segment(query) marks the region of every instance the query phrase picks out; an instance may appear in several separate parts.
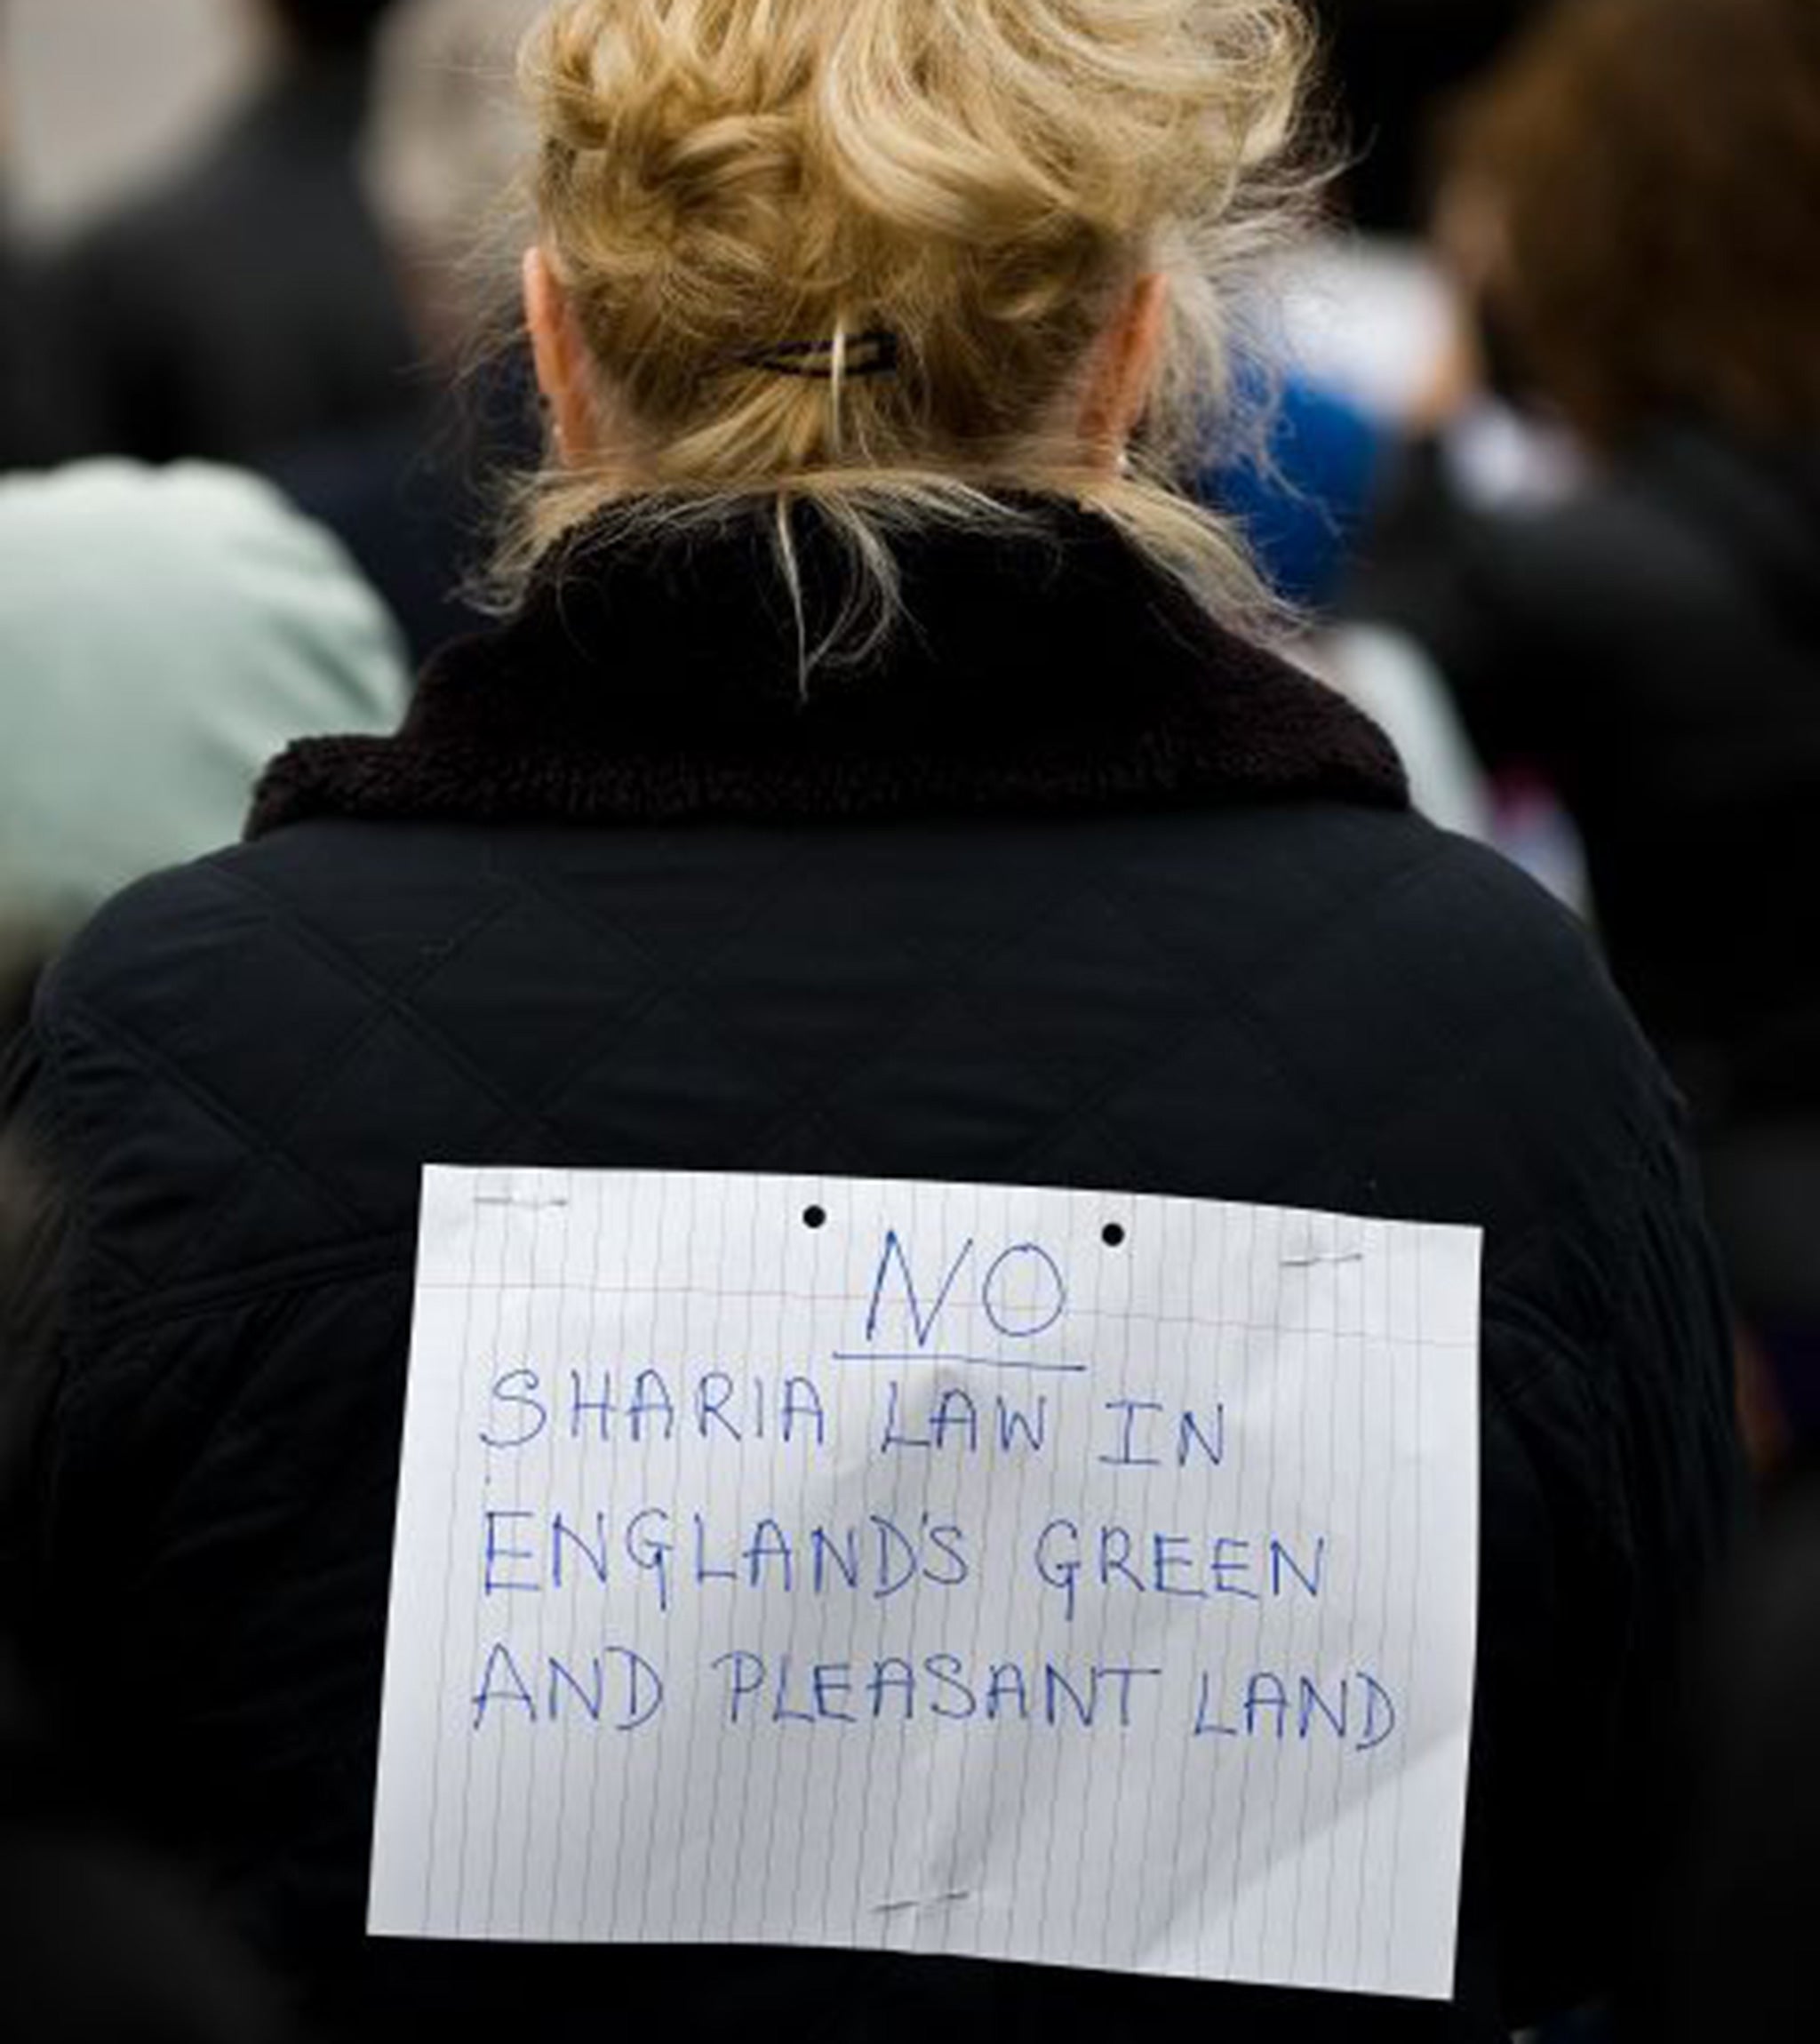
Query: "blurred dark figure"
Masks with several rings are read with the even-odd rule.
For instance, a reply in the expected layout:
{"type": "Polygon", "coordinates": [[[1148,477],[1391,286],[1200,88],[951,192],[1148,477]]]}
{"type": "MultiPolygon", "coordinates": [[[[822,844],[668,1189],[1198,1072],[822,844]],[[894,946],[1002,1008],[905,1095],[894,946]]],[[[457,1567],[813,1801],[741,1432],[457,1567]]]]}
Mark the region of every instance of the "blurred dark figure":
{"type": "MultiPolygon", "coordinates": [[[[297,2036],[278,1993],[182,1871],[130,1843],[106,1816],[98,1785],[107,1771],[94,1753],[71,1752],[28,1694],[5,1620],[20,1602],[20,1585],[0,1576],[0,2033],[36,2044],[276,2044],[297,2036]]],[[[42,1233],[43,1188],[11,1131],[0,1127],[0,1297],[28,1279],[42,1233]]],[[[0,952],[0,1045],[20,1019],[42,960],[33,949],[0,952]]],[[[0,1433],[0,1481],[10,1481],[19,1441],[0,1433]]],[[[16,1356],[0,1353],[0,1368],[12,1380],[16,1356]]]]}
{"type": "MultiPolygon", "coordinates": [[[[4,239],[4,187],[0,183],[0,472],[20,464],[26,446],[28,413],[22,400],[26,372],[26,347],[32,328],[25,306],[24,277],[17,257],[4,239]]],[[[4,148],[4,125],[0,125],[0,148],[4,148]]],[[[4,172],[4,156],[0,156],[0,172],[4,172]]],[[[4,124],[4,108],[0,108],[0,124],[4,124]]]]}
{"type": "Polygon", "coordinates": [[[0,472],[26,464],[32,458],[38,443],[30,396],[34,373],[36,317],[31,281],[23,262],[4,238],[4,107],[0,107],[0,472]]]}
{"type": "Polygon", "coordinates": [[[1449,97],[1490,66],[1514,32],[1538,12],[1541,0],[1310,0],[1310,11],[1321,23],[1349,150],[1357,159],[1344,185],[1349,209],[1357,226],[1370,233],[1409,235],[1419,230],[1425,208],[1425,172],[1437,111],[1449,97]]]}
{"type": "Polygon", "coordinates": [[[1237,515],[1273,586],[1297,606],[1325,613],[1353,561],[1359,532],[1375,513],[1391,451],[1425,396],[1453,325],[1452,305],[1434,262],[1417,238],[1425,212],[1425,172],[1439,112],[1466,81],[1481,74],[1542,0],[1304,0],[1319,29],[1326,61],[1316,119],[1341,171],[1330,188],[1331,230],[1295,250],[1273,285],[1273,307],[1281,331],[1265,338],[1264,359],[1281,398],[1265,463],[1245,451],[1209,469],[1201,486],[1209,501],[1237,515]]]}
{"type": "Polygon", "coordinates": [[[1820,1775],[1813,1761],[1813,1698],[1820,1690],[1820,1468],[1780,1485],[1754,1541],[1732,1575],[1720,1621],[1713,1628],[1696,1711],[1687,1727],[1677,1832],[1652,1936],[1654,1989],[1624,2031],[1627,2044],[1788,2044],[1820,2034],[1820,1980],[1811,1951],[1816,1863],[1820,1856],[1820,1775]]]}
{"type": "Polygon", "coordinates": [[[128,1844],[89,1808],[91,1770],[33,1726],[0,1665],[0,2029],[29,2044],[276,2044],[297,2036],[276,1991],[238,1943],[216,1921],[200,1890],[169,1865],[128,1844]]]}
{"type": "Polygon", "coordinates": [[[28,407],[21,402],[27,379],[26,347],[31,326],[24,315],[25,283],[15,258],[4,245],[0,245],[0,472],[28,460],[33,440],[28,407]]]}
{"type": "Polygon", "coordinates": [[[41,280],[13,243],[10,213],[8,82],[4,68],[5,9],[0,4],[0,473],[35,462],[53,445],[57,436],[51,426],[52,393],[44,376],[46,318],[40,303],[41,280]]]}
{"type": "Polygon", "coordinates": [[[397,0],[375,42],[366,179],[381,229],[403,275],[406,304],[425,369],[385,424],[319,436],[273,467],[274,477],[305,511],[335,532],[393,611],[419,664],[447,639],[480,625],[467,592],[491,551],[498,526],[499,478],[536,465],[543,436],[525,351],[499,339],[515,331],[519,259],[532,230],[503,199],[535,145],[515,84],[515,50],[543,0],[397,0]]]}
{"type": "Polygon", "coordinates": [[[271,81],[178,180],[94,228],[60,263],[54,309],[73,420],[61,455],[117,452],[155,461],[190,456],[250,465],[324,432],[353,429],[398,410],[417,352],[391,257],[363,194],[357,156],[368,107],[371,41],[390,0],[263,0],[279,22],[284,54],[271,81]]]}
{"type": "Polygon", "coordinates": [[[1692,1099],[1716,1222],[1743,1305],[1800,1434],[1820,1427],[1820,962],[1808,877],[1820,843],[1820,328],[1813,290],[1814,222],[1820,218],[1820,10],[1808,0],[1568,0],[1465,110],[1450,149],[1440,234],[1479,316],[1485,377],[1521,403],[1566,423],[1591,459],[1585,483],[1551,507],[1491,515],[1468,507],[1433,450],[1419,459],[1353,608],[1414,635],[1447,675],[1487,762],[1538,766],[1561,793],[1585,838],[1594,898],[1615,970],[1692,1099]]]}

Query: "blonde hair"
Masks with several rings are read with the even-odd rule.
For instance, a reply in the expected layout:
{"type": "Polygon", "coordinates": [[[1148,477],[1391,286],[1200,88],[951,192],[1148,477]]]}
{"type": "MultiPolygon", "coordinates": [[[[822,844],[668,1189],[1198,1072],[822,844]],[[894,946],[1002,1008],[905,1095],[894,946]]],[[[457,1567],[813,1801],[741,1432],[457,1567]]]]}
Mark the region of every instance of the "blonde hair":
{"type": "Polygon", "coordinates": [[[505,566],[521,579],[562,536],[591,521],[612,535],[718,518],[757,502],[773,507],[781,565],[802,619],[791,538],[794,506],[817,507],[843,545],[855,573],[836,627],[804,662],[874,643],[898,607],[891,539],[917,523],[990,525],[1029,517],[1018,493],[1060,494],[1114,521],[1138,548],[1233,622],[1257,622],[1265,603],[1241,543],[1171,481],[1204,452],[1209,411],[1224,397],[1228,277],[1267,243],[1285,205],[1305,187],[1289,161],[1310,36],[1294,0],[558,0],[525,44],[520,74],[541,135],[534,191],[543,244],[598,376],[608,441],[596,464],[547,469],[526,491],[505,566]],[[1138,276],[1154,270],[1169,283],[1169,330],[1159,384],[1136,459],[1112,472],[1082,444],[1079,403],[1101,337],[1138,276]]]}

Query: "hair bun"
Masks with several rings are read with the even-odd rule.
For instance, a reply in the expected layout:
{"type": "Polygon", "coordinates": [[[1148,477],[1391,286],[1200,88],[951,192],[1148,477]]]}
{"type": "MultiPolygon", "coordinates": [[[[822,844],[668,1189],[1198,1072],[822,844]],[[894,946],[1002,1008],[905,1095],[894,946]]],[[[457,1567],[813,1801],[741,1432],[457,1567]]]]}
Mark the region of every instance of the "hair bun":
{"type": "MultiPolygon", "coordinates": [[[[1260,174],[1284,155],[1311,40],[1296,0],[558,0],[526,45],[521,74],[543,139],[537,192],[545,240],[628,443],[615,471],[697,498],[897,476],[924,485],[985,475],[1117,499],[1132,530],[1169,531],[1236,587],[1243,579],[1209,520],[1134,478],[1083,483],[1067,395],[1136,273],[1166,269],[1175,306],[1161,416],[1191,433],[1196,404],[1221,385],[1223,325],[1218,281],[1289,188],[1260,174]],[[872,332],[891,335],[893,374],[850,372],[850,344],[872,332]],[[777,375],[764,363],[806,348],[828,374],[777,375]]],[[[571,515],[588,491],[571,477],[553,491],[571,515]]]]}

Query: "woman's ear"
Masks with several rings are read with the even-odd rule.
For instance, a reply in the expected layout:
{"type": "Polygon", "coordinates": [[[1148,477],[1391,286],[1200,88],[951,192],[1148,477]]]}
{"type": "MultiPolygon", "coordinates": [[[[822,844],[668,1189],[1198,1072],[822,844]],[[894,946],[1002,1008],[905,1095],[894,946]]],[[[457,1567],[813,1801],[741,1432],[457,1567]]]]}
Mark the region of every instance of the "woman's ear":
{"type": "Polygon", "coordinates": [[[542,248],[534,245],[526,252],[523,265],[523,301],[537,380],[550,411],[557,455],[566,465],[578,467],[596,453],[598,435],[587,358],[564,287],[542,248]]]}
{"type": "Polygon", "coordinates": [[[1146,273],[1137,280],[1100,340],[1083,401],[1081,420],[1082,437],[1095,458],[1116,467],[1153,395],[1166,333],[1169,302],[1168,280],[1159,273],[1146,273]]]}

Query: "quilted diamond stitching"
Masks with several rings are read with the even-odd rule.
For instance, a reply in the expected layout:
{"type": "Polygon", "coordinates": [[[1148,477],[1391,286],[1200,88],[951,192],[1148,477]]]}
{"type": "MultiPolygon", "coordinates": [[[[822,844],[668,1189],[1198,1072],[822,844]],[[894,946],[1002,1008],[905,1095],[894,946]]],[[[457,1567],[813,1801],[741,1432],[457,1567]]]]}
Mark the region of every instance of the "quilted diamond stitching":
{"type": "MultiPolygon", "coordinates": [[[[434,1028],[408,1007],[408,995],[427,978],[443,968],[510,907],[509,898],[487,904],[395,993],[341,951],[286,897],[257,882],[240,868],[217,866],[214,874],[278,912],[283,932],[346,984],[375,1004],[349,1035],[325,1047],[315,1079],[295,1090],[283,1117],[269,1136],[254,1135],[253,1147],[288,1158],[286,1145],[345,1063],[374,1038],[388,1019],[395,1021],[435,1055],[443,1056],[473,1083],[498,1098],[498,1090],[457,1047],[440,1041],[434,1028]]],[[[261,1159],[256,1154],[231,1176],[197,1226],[189,1253],[173,1274],[191,1274],[218,1238],[228,1212],[245,1193],[261,1159]]],[[[358,1233],[371,1228],[373,1218],[340,1202],[336,1202],[345,1223],[358,1233]]],[[[199,1081],[192,1085],[206,1094],[199,1081]]]]}
{"type": "MultiPolygon", "coordinates": [[[[254,1153],[231,1177],[235,1185],[262,1162],[283,1168],[335,1213],[343,1224],[358,1229],[365,1224],[334,1188],[281,1143],[259,1130],[204,1082],[187,1074],[152,1046],[135,1037],[117,1017],[103,1013],[79,1001],[71,1001],[65,1012],[110,1047],[150,1082],[165,1086],[203,1111],[234,1138],[240,1147],[254,1153]]],[[[197,1226],[197,1236],[211,1224],[226,1196],[213,1203],[197,1226]]],[[[153,1281],[148,1273],[134,1273],[141,1288],[153,1281]]],[[[194,1259],[196,1245],[193,1238],[190,1260],[194,1259]]]]}
{"type": "MultiPolygon", "coordinates": [[[[1031,1163],[1078,1133],[1097,1114],[1101,1122],[1095,1133],[1114,1133],[1114,1126],[1105,1119],[1119,1098],[1137,1085],[1153,1083],[1216,1015],[1238,1030],[1289,1091],[1309,1102],[1315,1115],[1336,1130],[1335,1144],[1327,1155],[1355,1138],[1341,1108],[1310,1075],[1282,1055],[1254,997],[1229,982],[1215,989],[1199,986],[1156,938],[1140,913],[1141,893],[1110,881],[1105,884],[1105,899],[1120,912],[1123,924],[1148,946],[1168,976],[1180,987],[1191,1008],[1174,1030],[1146,1045],[1143,1069],[1110,1076],[1061,1121],[1044,1130],[1026,1153],[1031,1163]]],[[[1291,945],[1267,963],[1253,963],[1253,984],[1266,988],[1281,972],[1299,963],[1303,952],[1317,946],[1336,923],[1360,912],[1355,901],[1297,932],[1291,945]]],[[[1393,877],[1372,899],[1374,913],[1385,914],[1392,899],[1435,869],[1443,855],[1438,852],[1393,877]]],[[[1134,1153],[1139,1165],[1160,1185],[1168,1175],[1134,1153]]]]}
{"type": "MultiPolygon", "coordinates": [[[[749,1072],[754,1068],[755,1051],[731,1033],[722,1010],[698,983],[728,950],[755,933],[768,914],[809,868],[824,869],[826,851],[818,841],[804,844],[802,858],[789,861],[745,916],[723,934],[720,942],[692,960],[686,974],[666,973],[662,991],[684,1000],[711,1034],[732,1051],[749,1072]]],[[[926,1004],[898,1010],[887,1027],[834,1064],[778,1098],[775,1120],[754,1138],[761,1148],[769,1147],[799,1128],[804,1116],[821,1123],[832,1139],[845,1146],[852,1144],[851,1131],[842,1130],[831,1108],[845,1077],[878,1059],[912,1031],[926,1010],[926,1004]]],[[[526,875],[526,885],[556,912],[569,915],[583,930],[593,928],[589,912],[552,892],[535,876],[526,875]]],[[[609,1058],[611,1050],[604,1050],[565,1074],[561,1087],[572,1088],[609,1058]]],[[[977,949],[982,955],[1003,940],[998,932],[984,934],[977,949]]],[[[947,988],[931,985],[925,1001],[931,1002],[946,994],[947,988]]],[[[614,934],[638,949],[637,940],[617,928],[614,934]]],[[[914,968],[917,961],[907,946],[905,955],[914,968]]],[[[547,1105],[552,1093],[539,1097],[547,1105]]]]}
{"type": "Polygon", "coordinates": [[[590,1044],[583,1055],[552,1080],[498,1137],[501,1147],[516,1147],[528,1130],[559,1110],[561,1099],[612,1058],[615,1044],[654,1007],[671,998],[682,1001],[712,1038],[750,1075],[775,1088],[774,1075],[762,1069],[756,1048],[741,1041],[728,1026],[725,1016],[690,981],[728,949],[753,932],[810,856],[806,847],[802,859],[789,861],[748,911],[681,972],[664,966],[623,926],[589,912],[555,890],[543,877],[520,868],[512,876],[519,888],[592,941],[611,938],[644,962],[651,976],[649,992],[629,1012],[615,1018],[613,1038],[590,1044]]]}

